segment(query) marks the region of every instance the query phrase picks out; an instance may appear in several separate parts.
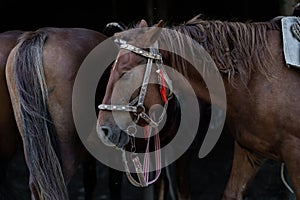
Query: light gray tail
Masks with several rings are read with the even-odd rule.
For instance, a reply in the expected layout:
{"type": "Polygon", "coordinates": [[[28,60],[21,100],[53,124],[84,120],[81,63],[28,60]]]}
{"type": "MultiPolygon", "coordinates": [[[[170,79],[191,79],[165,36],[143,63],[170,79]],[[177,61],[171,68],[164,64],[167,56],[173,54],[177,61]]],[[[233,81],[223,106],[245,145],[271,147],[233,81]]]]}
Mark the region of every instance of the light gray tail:
{"type": "Polygon", "coordinates": [[[40,31],[26,33],[21,37],[16,49],[13,62],[14,76],[18,98],[20,108],[20,112],[22,127],[24,138],[24,150],[27,157],[27,161],[33,185],[40,199],[51,200],[68,200],[68,194],[62,171],[59,147],[55,130],[47,105],[47,90],[42,60],[42,52],[44,44],[47,38],[47,33],[40,31]]]}

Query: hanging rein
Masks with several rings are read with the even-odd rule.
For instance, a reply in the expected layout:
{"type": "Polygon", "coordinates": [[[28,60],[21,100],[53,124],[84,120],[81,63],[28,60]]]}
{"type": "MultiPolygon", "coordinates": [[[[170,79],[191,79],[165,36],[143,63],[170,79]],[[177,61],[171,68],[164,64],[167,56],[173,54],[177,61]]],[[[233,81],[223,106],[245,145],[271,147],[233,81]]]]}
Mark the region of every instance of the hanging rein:
{"type": "Polygon", "coordinates": [[[122,111],[134,113],[136,117],[135,123],[127,127],[126,133],[131,136],[131,159],[135,168],[137,176],[139,180],[138,182],[132,177],[129,169],[127,160],[126,151],[122,148],[122,154],[123,162],[128,179],[134,186],[139,187],[146,187],[156,181],[160,175],[161,169],[161,162],[160,139],[158,133],[159,132],[158,127],[160,122],[162,121],[167,109],[168,101],[172,94],[172,82],[165,70],[163,66],[162,55],[159,53],[157,41],[150,47],[150,51],[146,51],[140,48],[134,46],[130,44],[123,40],[116,40],[115,42],[119,43],[121,49],[125,49],[140,55],[147,58],[147,63],[140,91],[139,96],[133,100],[127,105],[115,105],[101,104],[97,107],[101,110],[118,111],[122,111]],[[163,112],[156,122],[155,116],[149,116],[145,111],[144,102],[148,86],[153,63],[155,64],[156,68],[156,73],[158,73],[158,81],[160,85],[160,91],[161,97],[164,103],[164,108],[163,112]],[[144,157],[143,166],[139,159],[138,155],[135,151],[135,135],[137,131],[136,125],[140,118],[146,121],[148,125],[144,129],[145,140],[147,141],[147,145],[144,157]],[[149,158],[150,154],[149,150],[150,142],[150,138],[153,134],[155,142],[155,166],[156,172],[155,176],[153,180],[149,181],[149,170],[150,162],[149,158]],[[167,86],[171,92],[167,95],[167,86]]]}

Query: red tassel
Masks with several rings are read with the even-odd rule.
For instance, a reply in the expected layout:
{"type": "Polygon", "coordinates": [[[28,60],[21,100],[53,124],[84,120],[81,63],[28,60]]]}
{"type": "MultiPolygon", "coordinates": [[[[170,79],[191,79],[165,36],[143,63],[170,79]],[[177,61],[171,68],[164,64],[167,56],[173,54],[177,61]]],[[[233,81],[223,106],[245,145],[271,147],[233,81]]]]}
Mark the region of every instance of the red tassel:
{"type": "Polygon", "coordinates": [[[166,89],[164,76],[162,70],[159,70],[161,79],[161,85],[160,92],[163,102],[166,103],[168,102],[167,96],[166,92],[167,93],[166,89]]]}

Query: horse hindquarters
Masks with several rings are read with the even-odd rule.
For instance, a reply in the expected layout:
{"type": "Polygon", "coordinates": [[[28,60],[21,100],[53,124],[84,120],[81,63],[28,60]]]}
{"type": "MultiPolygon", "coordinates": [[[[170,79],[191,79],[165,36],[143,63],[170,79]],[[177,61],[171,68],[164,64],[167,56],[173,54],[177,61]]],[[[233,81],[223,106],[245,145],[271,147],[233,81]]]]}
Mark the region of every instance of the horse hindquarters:
{"type": "Polygon", "coordinates": [[[26,162],[28,166],[30,174],[30,185],[32,193],[35,199],[55,199],[68,200],[68,195],[62,171],[59,157],[56,152],[59,152],[56,142],[55,128],[51,121],[46,100],[46,88],[43,70],[42,59],[42,49],[47,37],[45,33],[41,32],[29,32],[24,34],[19,43],[13,50],[9,56],[7,64],[6,74],[8,86],[18,127],[22,137],[26,162]]]}
{"type": "MultiPolygon", "coordinates": [[[[0,169],[1,177],[5,177],[7,165],[12,158],[15,153],[17,149],[18,141],[18,130],[15,121],[12,108],[8,90],[5,77],[5,70],[6,66],[5,65],[8,55],[10,51],[13,47],[16,42],[17,38],[20,34],[17,32],[9,32],[0,34],[0,106],[1,104],[0,113],[0,169]]],[[[0,182],[4,180],[1,178],[0,182]]]]}
{"type": "Polygon", "coordinates": [[[1,104],[0,113],[0,173],[0,199],[2,198],[6,199],[9,197],[6,197],[9,185],[7,182],[7,173],[9,165],[13,157],[16,153],[19,141],[18,133],[19,134],[13,113],[11,102],[8,91],[5,76],[5,66],[8,55],[10,51],[13,47],[16,42],[19,32],[8,32],[6,33],[1,33],[0,36],[0,106],[1,104]]]}

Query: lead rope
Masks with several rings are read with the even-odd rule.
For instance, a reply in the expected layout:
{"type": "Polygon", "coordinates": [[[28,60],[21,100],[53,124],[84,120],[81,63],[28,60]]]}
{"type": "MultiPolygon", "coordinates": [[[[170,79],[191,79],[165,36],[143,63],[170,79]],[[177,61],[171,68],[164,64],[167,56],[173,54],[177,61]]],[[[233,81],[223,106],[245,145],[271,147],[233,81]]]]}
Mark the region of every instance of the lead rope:
{"type": "Polygon", "coordinates": [[[122,149],[122,157],[125,168],[127,178],[134,186],[139,187],[146,187],[151,184],[155,182],[159,177],[161,173],[161,156],[160,143],[160,139],[158,133],[158,127],[152,127],[148,125],[144,129],[146,137],[147,143],[146,151],[145,151],[143,163],[145,165],[142,165],[138,156],[136,153],[132,153],[132,159],[139,182],[136,181],[132,176],[129,169],[127,160],[126,155],[126,151],[122,149]],[[155,176],[153,180],[149,181],[150,155],[149,146],[150,148],[150,140],[152,129],[156,130],[155,131],[154,139],[155,141],[155,166],[156,172],[155,176]]]}
{"type": "Polygon", "coordinates": [[[158,128],[156,127],[152,127],[148,125],[144,129],[147,142],[147,146],[144,158],[144,174],[147,184],[148,185],[153,183],[159,178],[161,171],[161,158],[160,143],[160,139],[158,133],[158,128]],[[151,181],[149,181],[149,170],[150,164],[149,160],[150,156],[149,147],[152,128],[155,132],[154,138],[155,144],[155,165],[156,173],[155,178],[151,181]]]}

